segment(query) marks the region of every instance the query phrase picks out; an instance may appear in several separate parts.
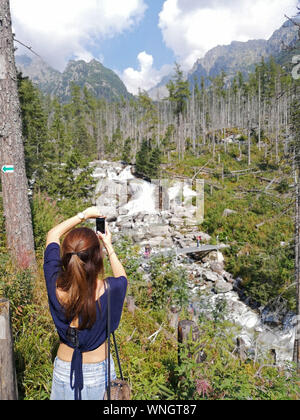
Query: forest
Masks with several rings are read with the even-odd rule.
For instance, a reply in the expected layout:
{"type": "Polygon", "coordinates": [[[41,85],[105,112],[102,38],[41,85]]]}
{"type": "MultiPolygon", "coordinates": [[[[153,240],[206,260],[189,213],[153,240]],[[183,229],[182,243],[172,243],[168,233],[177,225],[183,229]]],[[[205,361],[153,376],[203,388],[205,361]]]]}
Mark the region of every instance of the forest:
{"type": "MultiPolygon", "coordinates": [[[[227,240],[231,246],[225,253],[227,271],[243,279],[243,286],[249,302],[270,305],[282,298],[287,310],[297,310],[295,275],[295,180],[299,166],[300,82],[292,77],[291,72],[271,59],[259,62],[248,78],[239,71],[232,80],[223,72],[215,78],[196,80],[193,89],[189,86],[179,65],[175,63],[174,76],[168,84],[169,98],[152,100],[144,90],[137,97],[113,102],[95,98],[87,88],[83,89],[72,83],[70,103],[64,103],[58,98],[44,96],[29,79],[18,73],[18,92],[21,108],[26,175],[29,183],[37,272],[33,273],[27,266],[25,254],[23,267],[17,269],[8,251],[2,198],[0,194],[0,295],[11,300],[19,399],[49,399],[51,387],[52,358],[58,343],[50,318],[42,270],[42,263],[46,234],[55,224],[91,205],[95,181],[90,163],[97,160],[118,161],[135,165],[136,172],[148,178],[205,179],[205,218],[201,229],[211,235],[213,242],[227,240]],[[236,212],[231,218],[222,217],[223,211],[229,208],[236,212]]],[[[192,342],[181,356],[182,363],[178,365],[176,332],[170,327],[163,328],[155,340],[148,340],[162,325],[168,325],[167,317],[176,291],[180,291],[181,319],[189,319],[185,288],[186,274],[177,269],[169,258],[157,257],[151,265],[152,294],[148,294],[139,271],[139,248],[124,236],[116,247],[131,282],[129,294],[134,297],[137,307],[133,312],[125,308],[118,336],[125,373],[132,386],[134,399],[242,399],[300,399],[299,377],[293,363],[283,367],[272,366],[269,360],[241,360],[233,356],[235,348],[228,323],[224,317],[225,308],[220,307],[211,319],[199,318],[201,345],[206,357],[200,365],[190,355],[200,350],[192,342]]]]}
{"type": "Polygon", "coordinates": [[[251,297],[267,302],[288,287],[287,295],[290,307],[296,309],[294,288],[288,289],[293,282],[293,217],[294,211],[292,186],[295,172],[297,152],[293,134],[298,128],[299,115],[297,90],[300,84],[271,59],[267,64],[262,60],[246,81],[241,72],[229,83],[224,73],[210,81],[210,86],[206,89],[204,80],[191,91],[179,66],[175,66],[175,76],[168,86],[170,96],[168,100],[152,101],[146,92],[141,92],[136,100],[109,103],[95,98],[86,90],[72,84],[70,104],[63,104],[56,98],[43,97],[30,80],[19,75],[19,90],[22,109],[26,170],[34,197],[46,194],[49,199],[54,200],[66,216],[74,213],[74,201],[78,211],[89,198],[93,187],[92,170],[88,163],[95,160],[119,160],[136,165],[136,171],[151,178],[177,176],[193,178],[205,164],[201,176],[206,178],[206,216],[204,225],[210,235],[229,238],[233,246],[228,257],[228,265],[236,275],[247,276],[247,286],[251,297]],[[226,207],[226,200],[230,209],[232,201],[245,214],[249,224],[245,226],[245,215],[234,218],[225,225],[220,216],[226,207]],[[272,190],[263,178],[273,180],[272,190]],[[267,264],[263,262],[265,254],[269,256],[267,264]],[[233,176],[240,172],[242,177],[233,176]]]}

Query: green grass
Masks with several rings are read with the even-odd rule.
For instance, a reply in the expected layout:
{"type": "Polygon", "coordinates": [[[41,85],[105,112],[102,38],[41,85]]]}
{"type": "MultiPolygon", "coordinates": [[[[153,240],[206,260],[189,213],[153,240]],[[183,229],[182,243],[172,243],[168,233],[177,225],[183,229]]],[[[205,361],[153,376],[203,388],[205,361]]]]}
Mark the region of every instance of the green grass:
{"type": "Polygon", "coordinates": [[[226,259],[226,269],[236,277],[244,278],[244,285],[248,296],[264,305],[281,295],[286,299],[288,307],[292,309],[296,309],[295,288],[291,286],[294,282],[294,264],[293,237],[294,233],[293,218],[294,213],[293,194],[289,185],[293,184],[291,169],[282,156],[280,164],[274,163],[274,153],[265,159],[263,150],[259,151],[258,146],[252,146],[252,163],[250,167],[254,171],[261,171],[257,176],[272,180],[276,177],[282,180],[281,186],[275,183],[267,189],[268,183],[250,174],[237,177],[226,177],[231,171],[235,171],[248,169],[247,146],[242,146],[243,158],[240,163],[236,159],[239,154],[238,146],[228,144],[226,154],[223,145],[216,145],[215,156],[207,150],[197,157],[187,152],[184,160],[178,160],[175,153],[172,156],[173,161],[168,164],[168,172],[171,177],[177,175],[189,178],[193,177],[196,171],[207,164],[206,168],[210,169],[214,173],[200,175],[208,182],[205,186],[205,220],[200,228],[212,236],[212,242],[216,243],[217,235],[220,241],[228,240],[231,246],[228,250],[224,251],[226,259]],[[227,207],[238,212],[228,217],[223,217],[223,212],[227,207]],[[221,180],[222,167],[224,167],[225,180],[221,180]],[[211,191],[209,183],[218,186],[211,191]],[[282,247],[281,242],[287,243],[282,247]]]}
{"type": "MultiPolygon", "coordinates": [[[[295,374],[293,365],[286,370],[265,366],[269,361],[260,360],[255,363],[251,360],[241,362],[234,354],[234,344],[231,333],[231,326],[223,322],[221,317],[213,322],[203,318],[199,320],[200,342],[190,346],[191,355],[199,344],[208,358],[200,365],[186,353],[182,353],[182,364],[178,366],[176,332],[168,327],[167,314],[173,299],[171,267],[158,260],[152,268],[155,305],[138,269],[138,249],[127,239],[118,244],[118,253],[126,269],[130,285],[127,293],[134,297],[139,308],[131,315],[125,306],[117,336],[124,375],[131,385],[133,399],[149,400],[154,399],[239,399],[243,400],[252,399],[299,399],[299,378],[295,374]],[[149,339],[163,323],[163,328],[153,342],[149,339]]],[[[295,289],[291,286],[293,282],[293,207],[283,215],[282,211],[293,202],[283,185],[281,192],[271,188],[267,191],[273,196],[263,193],[259,196],[252,189],[263,190],[268,184],[248,175],[237,179],[224,177],[224,183],[220,177],[222,164],[226,173],[247,168],[247,158],[245,154],[242,163],[235,160],[237,150],[235,146],[229,146],[225,154],[223,147],[218,146],[214,158],[208,151],[197,157],[187,154],[182,162],[174,157],[168,170],[175,175],[190,177],[194,175],[194,167],[200,168],[210,160],[208,167],[216,174],[203,177],[208,181],[218,185],[220,189],[214,189],[211,195],[206,185],[205,204],[205,220],[201,228],[210,234],[214,243],[218,234],[221,241],[227,237],[232,247],[225,253],[226,269],[233,274],[243,278],[247,294],[253,299],[266,304],[281,295],[286,299],[290,308],[295,308],[295,289]],[[226,218],[222,216],[225,207],[238,212],[226,218]],[[288,243],[285,247],[280,246],[281,241],[288,243]],[[265,222],[258,230],[255,225],[265,222]]],[[[35,278],[28,272],[18,272],[12,264],[6,250],[3,211],[0,212],[0,296],[8,296],[11,302],[13,331],[19,392],[19,398],[25,400],[38,400],[49,399],[51,388],[53,361],[57,349],[58,339],[49,311],[42,269],[42,260],[45,223],[51,225],[62,216],[55,211],[51,202],[40,206],[37,199],[34,206],[35,240],[40,247],[37,253],[39,260],[39,273],[35,278]]],[[[255,146],[252,151],[253,161],[251,167],[263,171],[260,175],[271,180],[275,177],[282,177],[291,185],[290,168],[282,162],[278,168],[271,159],[265,164],[263,154],[255,146]]],[[[188,319],[188,313],[183,309],[179,319],[188,319]]],[[[106,263],[106,275],[112,274],[106,263]]]]}

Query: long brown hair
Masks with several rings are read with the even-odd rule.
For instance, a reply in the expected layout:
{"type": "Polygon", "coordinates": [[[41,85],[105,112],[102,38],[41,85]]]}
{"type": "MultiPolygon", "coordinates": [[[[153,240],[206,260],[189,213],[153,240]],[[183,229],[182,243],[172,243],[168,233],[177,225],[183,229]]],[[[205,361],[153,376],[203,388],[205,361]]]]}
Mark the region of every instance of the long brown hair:
{"type": "Polygon", "coordinates": [[[57,287],[68,294],[68,300],[62,303],[65,310],[66,317],[70,322],[78,317],[80,330],[92,327],[96,320],[96,311],[95,296],[98,276],[100,273],[103,280],[104,274],[104,270],[102,246],[95,232],[88,228],[77,228],[68,233],[63,242],[62,247],[62,254],[61,261],[62,269],[57,281],[57,287]]]}

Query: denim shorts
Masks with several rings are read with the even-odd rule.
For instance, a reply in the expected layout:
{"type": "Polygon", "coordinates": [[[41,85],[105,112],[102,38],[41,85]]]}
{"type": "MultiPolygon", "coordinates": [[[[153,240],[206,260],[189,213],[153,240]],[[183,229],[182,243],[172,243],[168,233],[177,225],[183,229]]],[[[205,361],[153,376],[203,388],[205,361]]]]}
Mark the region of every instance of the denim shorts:
{"type": "MultiPolygon", "coordinates": [[[[104,361],[99,363],[87,364],[83,364],[83,377],[84,387],[81,393],[82,400],[103,400],[106,389],[108,384],[107,359],[104,361]]],[[[54,362],[54,366],[52,386],[52,390],[50,400],[74,400],[74,390],[71,389],[70,384],[70,378],[71,362],[65,362],[56,357],[54,362]]],[[[116,376],[113,358],[111,356],[111,380],[116,379],[116,376]]]]}

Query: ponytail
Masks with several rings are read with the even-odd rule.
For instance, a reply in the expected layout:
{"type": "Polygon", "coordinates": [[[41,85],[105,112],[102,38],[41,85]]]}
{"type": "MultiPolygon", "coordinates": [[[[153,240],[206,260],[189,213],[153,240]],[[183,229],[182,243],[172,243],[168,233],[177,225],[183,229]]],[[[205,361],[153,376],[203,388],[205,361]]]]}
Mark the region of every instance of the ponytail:
{"type": "Polygon", "coordinates": [[[68,294],[68,300],[62,303],[65,310],[65,316],[69,322],[78,318],[79,328],[80,330],[92,327],[96,320],[97,311],[96,313],[95,295],[97,284],[97,279],[99,274],[104,275],[102,253],[99,240],[96,235],[92,230],[85,228],[79,228],[69,233],[65,239],[62,248],[63,253],[61,261],[62,269],[57,281],[57,286],[68,294]],[[77,249],[79,245],[83,245],[83,249],[77,252],[69,251],[70,248],[77,249]],[[85,234],[84,240],[83,242],[81,234],[85,234]],[[93,245],[87,248],[85,247],[89,245],[93,245]]]}

